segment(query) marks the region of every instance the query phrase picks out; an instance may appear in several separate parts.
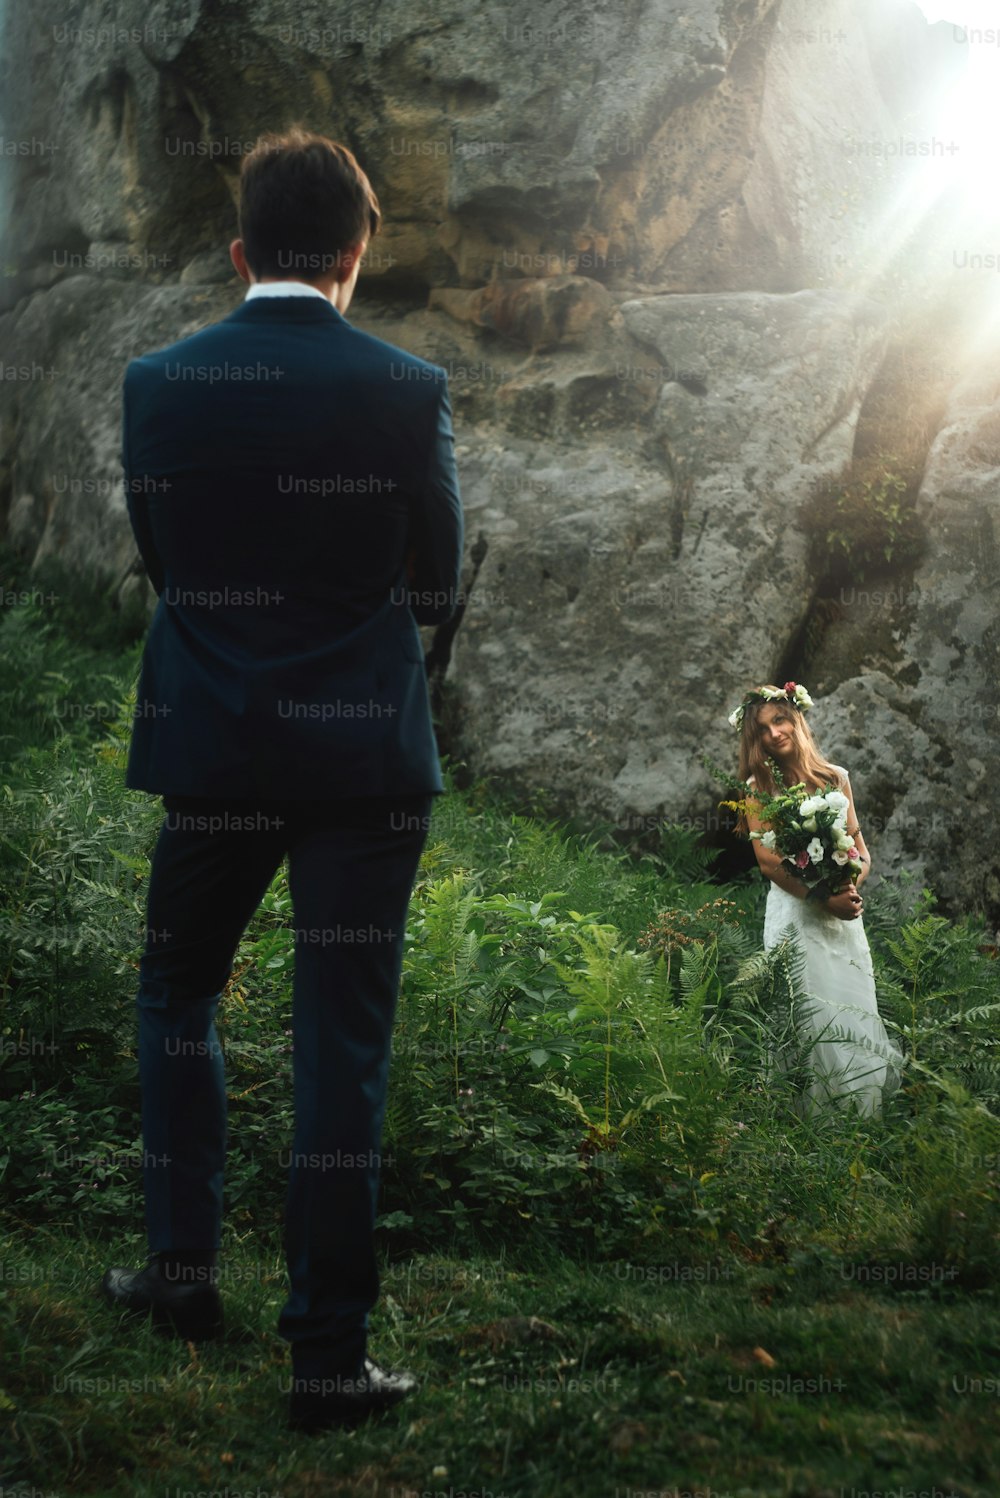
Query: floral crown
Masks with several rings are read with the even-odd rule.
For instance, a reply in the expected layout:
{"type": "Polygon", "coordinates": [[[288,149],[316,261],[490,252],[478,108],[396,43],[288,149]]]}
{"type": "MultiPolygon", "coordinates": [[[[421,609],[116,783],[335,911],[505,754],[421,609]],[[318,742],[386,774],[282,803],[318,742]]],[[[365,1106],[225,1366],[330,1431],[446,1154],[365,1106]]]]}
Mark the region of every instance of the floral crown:
{"type": "Polygon", "coordinates": [[[729,716],[728,721],[735,730],[741,729],[746,707],[752,703],[786,700],[804,713],[814,702],[805,687],[789,680],[782,688],[771,685],[763,685],[746,694],[742,702],[729,716]]]}

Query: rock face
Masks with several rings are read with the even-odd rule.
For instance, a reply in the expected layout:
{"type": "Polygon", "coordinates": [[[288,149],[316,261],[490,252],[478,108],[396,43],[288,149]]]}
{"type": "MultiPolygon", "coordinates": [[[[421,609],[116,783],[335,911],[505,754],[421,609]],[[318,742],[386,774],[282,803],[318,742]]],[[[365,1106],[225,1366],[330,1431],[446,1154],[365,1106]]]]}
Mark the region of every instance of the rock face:
{"type": "MultiPolygon", "coordinates": [[[[901,668],[896,681],[861,678],[864,689],[856,722],[861,729],[869,716],[875,729],[875,752],[866,772],[876,782],[886,833],[883,856],[891,862],[919,863],[930,882],[941,885],[938,866],[948,863],[948,891],[961,907],[1000,910],[1000,861],[996,849],[995,821],[1000,770],[1000,495],[1000,403],[995,379],[974,379],[958,386],[930,458],[919,507],[934,547],[919,570],[900,611],[901,668]],[[902,784],[898,766],[904,766],[913,784],[902,784]]],[[[844,686],[834,696],[847,696],[844,686]]]]}
{"type": "Polygon", "coordinates": [[[642,454],[616,433],[584,464],[507,446],[474,482],[489,495],[469,516],[488,544],[475,589],[504,596],[503,615],[469,609],[456,641],[454,666],[468,721],[481,724],[477,762],[529,784],[566,787],[566,800],[627,827],[653,823],[666,805],[692,807],[705,781],[697,756],[706,734],[740,696],[748,661],[773,662],[775,641],[790,638],[809,605],[803,536],[787,525],[787,514],[811,476],[848,459],[865,372],[877,358],[881,317],[848,294],[806,291],[785,296],[750,293],[664,296],[623,302],[619,316],[637,348],[633,363],[605,364],[603,376],[659,393],[643,421],[642,454]]]}
{"type": "MultiPolygon", "coordinates": [[[[812,483],[851,462],[861,407],[876,380],[900,310],[874,273],[909,166],[877,148],[913,131],[917,102],[956,68],[956,54],[909,0],[635,0],[567,9],[559,5],[253,0],[238,8],[215,0],[124,0],[101,11],[42,0],[8,11],[3,200],[6,210],[0,501],[7,537],[39,558],[56,553],[132,592],[145,586],[125,512],[118,461],[120,379],[128,358],[224,316],[242,296],[227,259],[240,161],[260,131],[297,121],[350,143],[371,177],[386,212],[351,309],[352,321],[443,365],[450,374],[468,530],[467,597],[459,623],[427,641],[450,753],[525,795],[544,787],[552,806],[644,835],[666,819],[718,829],[715,790],[698,757],[735,762],[726,715],[749,684],[792,673],[817,588],[796,514],[812,483]]],[[[913,577],[883,579],[878,630],[860,629],[813,718],[826,751],[849,765],[877,864],[916,866],[951,905],[1000,913],[1000,857],[974,817],[997,766],[996,484],[1000,422],[990,388],[959,387],[929,461],[920,507],[934,546],[913,577]],[[928,861],[924,821],[932,812],[946,852],[928,861]]]]}

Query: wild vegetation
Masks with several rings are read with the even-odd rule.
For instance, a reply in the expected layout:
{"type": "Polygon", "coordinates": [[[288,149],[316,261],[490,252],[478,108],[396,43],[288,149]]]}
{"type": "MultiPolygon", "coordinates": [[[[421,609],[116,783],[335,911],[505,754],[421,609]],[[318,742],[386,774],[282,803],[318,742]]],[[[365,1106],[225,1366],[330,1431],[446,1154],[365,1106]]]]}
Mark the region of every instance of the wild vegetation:
{"type": "Polygon", "coordinates": [[[230,1112],[223,1284],[230,1332],[224,1344],[196,1350],[118,1321],[94,1296],[105,1264],[143,1261],[134,1002],[149,861],[162,811],[158,800],[123,789],[122,772],[139,648],[136,622],[114,618],[103,601],[59,589],[29,595],[0,615],[0,702],[5,723],[0,782],[0,1192],[0,1317],[3,1492],[131,1494],[203,1489],[294,1494],[451,1492],[612,1494],[627,1489],[724,1495],[860,1493],[903,1483],[972,1498],[987,1493],[994,1439],[1000,1083],[996,949],[979,922],[938,917],[933,893],[896,871],[865,895],[882,1017],[906,1054],[904,1085],[878,1120],[840,1111],[806,1122],[793,1109],[804,1068],[777,1070],[772,1059],[788,1038],[799,963],[793,947],[761,951],[763,891],[758,875],[724,886],[691,830],[665,825],[659,853],[637,859],[513,809],[486,784],[440,796],[410,909],[384,1144],[379,1235],[385,1273],[372,1344],[385,1361],[415,1368],[426,1387],[396,1414],[355,1433],[291,1441],[283,1427],[284,1348],[273,1331],[282,1292],[283,1161],[291,1141],[291,901],[282,869],[242,940],[220,1010],[230,1112]]]}

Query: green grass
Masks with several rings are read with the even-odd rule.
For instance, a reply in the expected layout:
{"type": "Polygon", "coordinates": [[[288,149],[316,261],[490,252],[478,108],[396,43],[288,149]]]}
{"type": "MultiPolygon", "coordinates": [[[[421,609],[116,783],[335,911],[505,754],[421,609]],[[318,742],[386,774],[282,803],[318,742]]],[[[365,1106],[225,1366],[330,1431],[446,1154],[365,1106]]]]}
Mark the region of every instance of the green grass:
{"type": "MultiPolygon", "coordinates": [[[[2,1243],[2,1402],[8,1421],[2,1448],[6,1484],[29,1483],[48,1494],[160,1495],[177,1489],[303,1495],[338,1493],[385,1495],[461,1491],[610,1498],[627,1490],[699,1492],[721,1498],[802,1498],[898,1488],[992,1498],[996,1459],[996,1396],[972,1381],[996,1379],[996,1296],[963,1294],[938,1281],[911,1293],[858,1283],[833,1261],[732,1263],[714,1271],[668,1261],[654,1270],[629,1263],[482,1255],[418,1256],[386,1266],[370,1344],[384,1363],[416,1372],[421,1386],[399,1409],[352,1432],[302,1437],[284,1429],[289,1362],[273,1328],[285,1289],[277,1240],[229,1245],[222,1284],[228,1320],[225,1341],[195,1349],[112,1312],[95,1299],[95,1283],[124,1246],[76,1236],[16,1234],[2,1243]]],[[[141,1253],[136,1237],[124,1252],[127,1262],[141,1253]]]]}
{"type": "Polygon", "coordinates": [[[763,1082],[766,1045],[786,1021],[794,955],[761,957],[763,882],[712,883],[705,856],[685,829],[665,827],[660,852],[641,859],[519,812],[486,784],[440,796],[411,905],[386,1133],[378,1244],[386,1268],[371,1339],[374,1356],[417,1373],[421,1389],[396,1412],[349,1434],[294,1437],[284,1427],[289,1360],[274,1328],[286,1289],[280,1239],[285,1179],[275,1162],[290,1130],[290,942],[287,879],[281,870],[242,942],[220,1013],[231,1100],[223,1258],[226,1340],[196,1351],[110,1312],[96,1291],[106,1265],[143,1263],[139,1148],[133,1005],[147,869],[160,816],[157,801],[122,787],[123,752],[137,655],[128,624],[72,585],[52,616],[34,603],[0,615],[0,697],[10,729],[0,762],[0,1495],[353,1494],[405,1498],[428,1494],[837,1498],[887,1493],[982,1498],[995,1493],[1000,1271],[1000,1068],[995,1060],[1000,973],[979,921],[945,921],[903,871],[865,896],[882,1015],[908,1056],[904,1085],[880,1120],[834,1115],[806,1124],[793,1114],[794,1077],[763,1082]],[[63,1152],[106,1162],[66,1168],[63,1152]]]}

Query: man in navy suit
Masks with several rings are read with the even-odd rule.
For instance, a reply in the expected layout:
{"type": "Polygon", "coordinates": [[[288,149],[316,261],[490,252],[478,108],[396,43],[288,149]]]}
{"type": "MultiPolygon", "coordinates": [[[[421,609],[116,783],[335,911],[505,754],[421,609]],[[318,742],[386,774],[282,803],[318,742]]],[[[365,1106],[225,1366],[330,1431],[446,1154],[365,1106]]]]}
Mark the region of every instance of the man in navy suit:
{"type": "Polygon", "coordinates": [[[123,461],[128,507],[137,545],[158,599],[144,651],[126,782],[163,797],[166,814],[153,855],[137,1005],[149,1264],[142,1270],[110,1269],[103,1280],[108,1300],[197,1339],[222,1332],[222,1306],[217,1286],[226,1126],[225,1082],[214,1017],[241,936],[285,855],[296,922],[293,1009],[295,1129],[288,1182],[286,1245],[290,1290],[278,1324],[292,1351],[291,1423],[305,1430],[355,1420],[398,1401],[416,1381],[378,1366],[367,1354],[367,1322],[378,1292],[373,1230],[391,1031],[399,984],[406,913],[434,797],[443,789],[417,623],[444,622],[456,608],[464,531],[445,371],[352,327],[346,320],[362,257],[381,220],[376,195],[350,150],[299,128],[261,138],[243,164],[233,265],[251,289],[232,315],[171,346],[130,361],[124,383],[123,461]]]}

